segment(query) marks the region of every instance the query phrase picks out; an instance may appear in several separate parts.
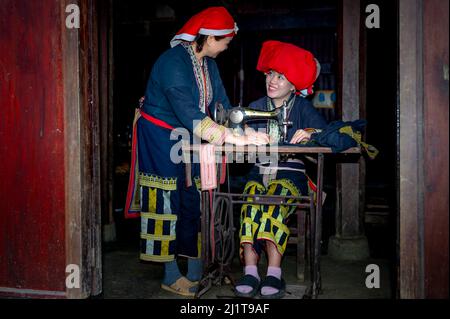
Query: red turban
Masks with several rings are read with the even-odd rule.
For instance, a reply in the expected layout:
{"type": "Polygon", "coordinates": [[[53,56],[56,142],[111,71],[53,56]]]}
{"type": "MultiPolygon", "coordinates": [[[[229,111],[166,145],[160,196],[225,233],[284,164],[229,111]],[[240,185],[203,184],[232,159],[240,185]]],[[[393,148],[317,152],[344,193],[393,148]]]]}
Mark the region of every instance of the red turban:
{"type": "Polygon", "coordinates": [[[238,30],[237,26],[229,12],[223,7],[210,7],[193,16],[177,33],[171,41],[171,47],[173,47],[180,43],[181,40],[190,41],[194,41],[198,34],[231,37],[236,34],[238,30]]]}
{"type": "Polygon", "coordinates": [[[312,86],[317,78],[319,70],[319,66],[317,61],[311,52],[289,43],[280,42],[280,41],[269,40],[269,41],[264,42],[258,59],[257,70],[264,72],[272,70],[282,74],[295,86],[296,90],[301,91],[306,89],[308,94],[312,94],[312,86]]]}

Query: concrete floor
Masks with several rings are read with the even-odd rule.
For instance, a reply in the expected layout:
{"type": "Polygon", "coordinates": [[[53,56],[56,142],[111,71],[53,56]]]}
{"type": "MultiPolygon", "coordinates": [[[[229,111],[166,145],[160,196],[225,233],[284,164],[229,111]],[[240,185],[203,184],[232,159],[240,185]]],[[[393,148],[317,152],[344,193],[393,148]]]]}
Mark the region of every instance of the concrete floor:
{"type": "MultiPolygon", "coordinates": [[[[103,274],[103,292],[100,298],[113,299],[185,299],[187,298],[175,295],[160,289],[160,281],[163,275],[163,269],[160,264],[140,261],[139,256],[138,245],[117,242],[104,245],[103,274]]],[[[389,261],[385,259],[371,259],[354,262],[336,261],[325,255],[321,257],[322,281],[322,292],[318,299],[387,299],[393,297],[390,278],[391,274],[389,261]],[[379,266],[380,272],[380,288],[367,288],[365,284],[366,278],[369,274],[365,272],[368,264],[375,264],[379,266]]],[[[296,270],[295,257],[291,252],[287,251],[283,264],[283,275],[287,283],[287,291],[285,299],[301,299],[306,288],[307,282],[302,283],[297,280],[295,274],[296,270]]],[[[200,298],[204,299],[221,299],[234,298],[232,285],[225,284],[221,286],[214,286],[200,298]]],[[[237,258],[234,259],[231,276],[235,280],[239,279],[242,268],[237,258]]],[[[262,258],[260,269],[260,275],[265,275],[264,258],[262,258]]],[[[186,263],[182,259],[179,266],[182,272],[186,270],[186,263]]]]}

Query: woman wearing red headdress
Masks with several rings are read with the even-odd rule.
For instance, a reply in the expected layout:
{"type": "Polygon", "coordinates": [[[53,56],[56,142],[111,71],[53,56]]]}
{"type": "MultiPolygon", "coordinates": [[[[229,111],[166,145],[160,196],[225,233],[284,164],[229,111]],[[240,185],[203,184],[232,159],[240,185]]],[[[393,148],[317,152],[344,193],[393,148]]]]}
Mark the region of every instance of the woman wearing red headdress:
{"type": "MultiPolygon", "coordinates": [[[[287,141],[293,144],[302,143],[309,140],[312,133],[326,127],[326,121],[304,96],[312,93],[312,87],[320,71],[318,62],[310,52],[292,44],[276,41],[266,41],[263,45],[258,61],[257,69],[266,75],[266,96],[250,104],[250,108],[269,111],[281,107],[285,102],[288,110],[288,119],[294,124],[287,130],[287,141]]],[[[242,206],[241,213],[240,244],[240,256],[244,266],[244,276],[236,283],[235,294],[240,297],[253,297],[259,292],[262,298],[283,298],[285,291],[285,283],[282,277],[281,268],[281,263],[288,239],[289,231],[285,221],[295,210],[294,206],[247,204],[242,206]],[[261,254],[265,249],[268,259],[268,267],[265,279],[261,281],[258,272],[257,265],[261,254]]],[[[278,162],[276,167],[267,163],[257,163],[250,173],[250,178],[244,189],[245,194],[258,194],[292,196],[308,195],[308,180],[303,162],[298,159],[292,158],[282,162],[278,162]]],[[[281,134],[277,120],[248,125],[259,131],[263,130],[269,134],[272,139],[281,143],[281,134]]]]}
{"type": "Polygon", "coordinates": [[[194,296],[197,282],[202,274],[200,258],[199,239],[200,211],[199,172],[198,165],[193,165],[193,176],[186,177],[184,163],[180,162],[177,145],[181,136],[188,136],[192,140],[194,135],[199,139],[218,145],[225,142],[242,145],[249,144],[266,144],[270,140],[266,134],[253,134],[249,136],[234,136],[226,128],[215,123],[209,116],[216,103],[221,103],[226,109],[231,107],[220,77],[214,58],[226,49],[238,29],[232,17],[224,7],[211,7],[192,17],[173,38],[170,43],[172,48],[163,53],[153,66],[142,105],[136,113],[133,135],[132,167],[125,210],[125,217],[141,217],[141,260],[164,262],[164,276],[161,287],[171,292],[186,296],[194,296]],[[181,275],[177,263],[177,256],[184,256],[188,258],[188,272],[186,276],[181,275]]]}

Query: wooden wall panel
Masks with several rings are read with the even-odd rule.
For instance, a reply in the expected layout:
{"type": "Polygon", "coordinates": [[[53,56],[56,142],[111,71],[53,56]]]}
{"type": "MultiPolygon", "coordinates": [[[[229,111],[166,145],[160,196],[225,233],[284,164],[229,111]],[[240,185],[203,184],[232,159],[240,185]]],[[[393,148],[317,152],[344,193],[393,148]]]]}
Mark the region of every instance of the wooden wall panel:
{"type": "Polygon", "coordinates": [[[423,221],[423,143],[422,139],[423,121],[423,102],[422,54],[422,13],[421,0],[399,0],[399,115],[398,119],[400,128],[398,140],[399,146],[398,155],[399,171],[398,230],[399,260],[398,277],[399,297],[403,299],[423,298],[423,269],[422,265],[423,255],[422,229],[423,221]]]}
{"type": "Polygon", "coordinates": [[[424,10],[423,30],[424,52],[424,158],[425,169],[424,174],[425,181],[424,198],[424,263],[425,285],[425,298],[448,298],[449,294],[448,287],[449,256],[449,216],[448,212],[449,202],[449,134],[449,85],[448,74],[449,52],[448,39],[449,17],[449,2],[445,0],[428,0],[423,2],[424,10]]]}
{"type": "Polygon", "coordinates": [[[41,293],[52,295],[64,295],[65,263],[64,141],[63,112],[62,61],[60,8],[59,1],[53,0],[28,1],[3,0],[0,9],[0,153],[2,157],[0,169],[0,291],[8,291],[23,290],[30,294],[41,293]]]}

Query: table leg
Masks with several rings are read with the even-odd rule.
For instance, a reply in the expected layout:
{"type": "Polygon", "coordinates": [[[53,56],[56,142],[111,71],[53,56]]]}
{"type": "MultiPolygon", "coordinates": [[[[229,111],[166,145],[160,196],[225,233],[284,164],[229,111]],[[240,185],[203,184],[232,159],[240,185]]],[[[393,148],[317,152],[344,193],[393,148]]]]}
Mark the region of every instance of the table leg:
{"type": "Polygon", "coordinates": [[[320,260],[321,255],[322,229],[322,201],[323,179],[324,155],[321,153],[318,154],[317,179],[317,194],[314,225],[313,227],[315,228],[313,240],[314,240],[314,259],[313,266],[314,264],[313,277],[313,297],[316,298],[320,292],[321,288],[320,260]]]}
{"type": "Polygon", "coordinates": [[[297,268],[297,278],[302,282],[304,282],[305,274],[305,268],[306,270],[305,263],[306,259],[305,258],[306,237],[305,232],[306,216],[306,212],[301,209],[297,210],[297,268]]]}
{"type": "Polygon", "coordinates": [[[209,220],[210,218],[208,192],[201,192],[201,202],[202,200],[201,211],[201,254],[203,262],[203,272],[206,273],[208,268],[210,265],[210,250],[209,243],[210,245],[209,236],[209,220]]]}
{"type": "Polygon", "coordinates": [[[310,198],[310,203],[309,226],[308,224],[309,230],[309,252],[308,259],[309,257],[309,262],[310,282],[311,280],[310,288],[308,293],[308,297],[314,297],[315,295],[314,290],[315,292],[316,275],[315,270],[316,252],[315,248],[316,246],[315,241],[316,235],[315,237],[316,231],[316,206],[314,202],[315,198],[313,193],[311,193],[310,198]]]}

